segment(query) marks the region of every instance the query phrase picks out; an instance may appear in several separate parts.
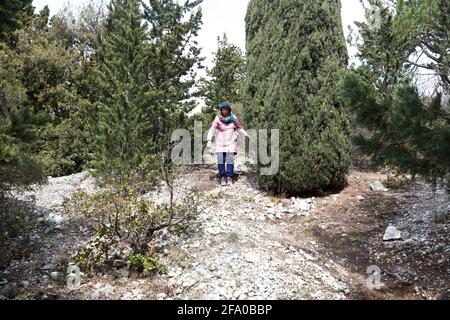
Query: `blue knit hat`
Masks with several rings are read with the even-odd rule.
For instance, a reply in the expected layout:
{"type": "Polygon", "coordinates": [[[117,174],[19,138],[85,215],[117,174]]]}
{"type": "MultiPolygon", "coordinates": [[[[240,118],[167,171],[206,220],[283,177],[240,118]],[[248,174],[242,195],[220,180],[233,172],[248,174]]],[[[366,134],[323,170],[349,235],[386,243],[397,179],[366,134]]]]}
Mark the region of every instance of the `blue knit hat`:
{"type": "Polygon", "coordinates": [[[219,109],[221,110],[225,108],[229,108],[227,109],[231,110],[231,106],[229,102],[227,101],[223,101],[225,102],[221,102],[219,105],[219,109]]]}

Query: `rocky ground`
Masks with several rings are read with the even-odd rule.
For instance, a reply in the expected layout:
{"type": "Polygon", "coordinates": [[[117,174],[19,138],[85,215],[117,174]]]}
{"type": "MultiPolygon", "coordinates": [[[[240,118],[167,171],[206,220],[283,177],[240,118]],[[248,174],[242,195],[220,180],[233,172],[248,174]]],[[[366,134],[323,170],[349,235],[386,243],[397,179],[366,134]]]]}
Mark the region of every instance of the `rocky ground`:
{"type": "MultiPolygon", "coordinates": [[[[92,237],[91,226],[76,222],[64,214],[61,203],[78,189],[93,193],[96,188],[95,180],[86,172],[64,177],[50,178],[46,186],[16,195],[18,200],[33,205],[38,224],[32,233],[30,248],[22,254],[17,254],[8,266],[0,271],[0,296],[4,299],[448,299],[450,295],[450,203],[446,194],[440,190],[433,192],[428,184],[416,182],[393,190],[374,191],[369,187],[373,182],[386,180],[386,174],[351,170],[347,187],[339,192],[316,197],[283,199],[271,197],[258,189],[253,172],[239,163],[237,179],[233,186],[222,187],[217,184],[215,168],[206,166],[188,169],[179,179],[177,195],[193,186],[198,186],[206,195],[218,195],[217,199],[193,220],[183,232],[159,232],[156,241],[159,247],[159,259],[167,266],[168,272],[145,277],[127,272],[126,267],[102,274],[82,274],[81,286],[74,291],[66,287],[65,268],[71,255],[92,237]],[[369,284],[371,265],[381,272],[379,288],[370,288],[369,284]],[[392,224],[394,240],[384,242],[385,231],[392,224]]],[[[154,197],[164,197],[164,195],[148,195],[154,197]]]]}

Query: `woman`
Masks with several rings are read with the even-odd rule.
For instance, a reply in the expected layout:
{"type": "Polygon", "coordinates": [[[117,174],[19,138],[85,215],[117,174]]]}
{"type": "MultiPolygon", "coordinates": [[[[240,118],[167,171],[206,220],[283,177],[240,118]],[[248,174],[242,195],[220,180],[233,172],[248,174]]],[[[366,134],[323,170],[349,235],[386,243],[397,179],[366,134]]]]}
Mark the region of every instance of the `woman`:
{"type": "Polygon", "coordinates": [[[238,143],[237,145],[238,132],[242,133],[245,137],[250,138],[249,134],[240,125],[238,117],[232,113],[231,107],[230,103],[226,101],[221,103],[219,106],[219,115],[215,117],[215,118],[208,133],[207,140],[208,140],[207,147],[210,148],[213,135],[217,128],[219,132],[216,138],[216,150],[218,167],[220,178],[220,184],[223,186],[232,184],[233,182],[234,164],[233,159],[237,152],[238,143]]]}

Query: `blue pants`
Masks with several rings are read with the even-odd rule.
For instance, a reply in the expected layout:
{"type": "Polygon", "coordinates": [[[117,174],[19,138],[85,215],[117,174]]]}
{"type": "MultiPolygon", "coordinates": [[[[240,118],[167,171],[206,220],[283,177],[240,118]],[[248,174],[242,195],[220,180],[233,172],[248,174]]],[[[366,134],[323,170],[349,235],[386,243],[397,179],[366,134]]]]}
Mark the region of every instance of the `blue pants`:
{"type": "Polygon", "coordinates": [[[233,177],[234,169],[234,161],[233,163],[234,154],[232,153],[228,153],[222,152],[224,153],[217,153],[218,166],[219,174],[221,178],[226,176],[227,177],[233,177]]]}

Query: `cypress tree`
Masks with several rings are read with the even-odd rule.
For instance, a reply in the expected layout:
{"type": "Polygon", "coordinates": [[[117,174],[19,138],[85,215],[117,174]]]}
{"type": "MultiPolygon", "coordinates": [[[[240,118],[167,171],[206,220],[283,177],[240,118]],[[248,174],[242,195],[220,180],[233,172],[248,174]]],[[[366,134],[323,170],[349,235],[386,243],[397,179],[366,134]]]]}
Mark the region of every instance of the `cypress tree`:
{"type": "Polygon", "coordinates": [[[220,102],[227,100],[234,104],[242,102],[242,84],[244,77],[244,58],[240,48],[233,44],[229,44],[226,34],[224,34],[222,39],[218,38],[218,48],[213,58],[214,66],[210,69],[206,68],[206,72],[209,79],[203,80],[202,86],[204,91],[206,107],[201,111],[205,113],[215,113],[220,102]]]}
{"type": "Polygon", "coordinates": [[[277,194],[293,195],[308,192],[316,192],[331,187],[345,186],[350,160],[349,119],[347,109],[343,103],[337,90],[342,72],[346,67],[348,58],[340,14],[341,6],[339,1],[333,0],[318,1],[310,0],[251,0],[246,14],[247,58],[247,67],[246,96],[244,107],[245,119],[253,129],[280,129],[280,168],[276,175],[262,176],[259,163],[257,169],[259,183],[264,188],[277,194]]]}
{"type": "Polygon", "coordinates": [[[92,157],[94,167],[106,173],[122,174],[138,166],[146,155],[151,153],[152,139],[150,132],[150,119],[152,115],[152,103],[151,94],[145,78],[144,68],[145,60],[145,42],[147,38],[147,26],[142,23],[143,14],[140,10],[140,0],[114,0],[109,4],[103,37],[99,50],[99,80],[101,92],[100,102],[98,104],[98,112],[93,119],[94,149],[92,157]]]}

